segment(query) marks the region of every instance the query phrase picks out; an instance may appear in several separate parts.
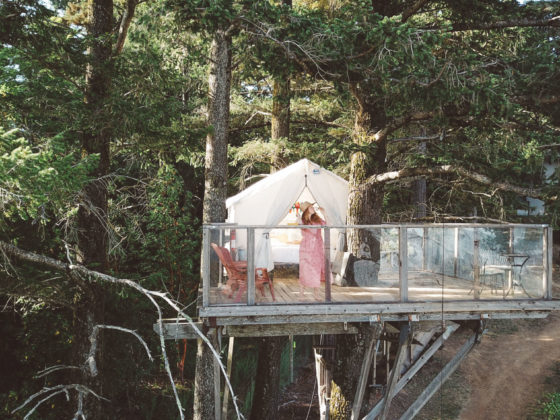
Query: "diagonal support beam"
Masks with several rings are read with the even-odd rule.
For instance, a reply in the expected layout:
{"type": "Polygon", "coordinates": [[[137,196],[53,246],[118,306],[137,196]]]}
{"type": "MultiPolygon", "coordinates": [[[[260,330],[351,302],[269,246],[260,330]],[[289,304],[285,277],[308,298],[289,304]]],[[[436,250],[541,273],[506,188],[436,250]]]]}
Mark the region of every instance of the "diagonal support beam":
{"type": "MultiPolygon", "coordinates": [[[[449,325],[444,332],[424,353],[410,368],[401,378],[398,382],[394,390],[394,395],[398,394],[414,376],[427,362],[444,343],[449,337],[459,326],[458,324],[449,325]]],[[[379,415],[383,407],[385,397],[383,397],[376,405],[362,420],[373,420],[379,415]]]]}
{"type": "Polygon", "coordinates": [[[363,360],[362,367],[355,396],[351,414],[351,420],[358,419],[362,405],[363,398],[366,387],[370,369],[371,367],[374,345],[378,341],[383,329],[382,324],[379,323],[375,325],[374,330],[371,334],[363,360]]]}
{"type": "Polygon", "coordinates": [[[455,371],[462,361],[473,347],[479,335],[475,331],[454,357],[442,370],[409,408],[400,418],[402,420],[414,418],[435,393],[438,391],[441,386],[451,375],[455,371]]]}
{"type": "Polygon", "coordinates": [[[387,388],[380,419],[385,420],[387,417],[392,399],[395,394],[395,389],[401,367],[406,357],[406,351],[409,341],[410,324],[404,324],[400,330],[399,341],[399,347],[398,347],[394,365],[390,375],[389,382],[387,388]]]}

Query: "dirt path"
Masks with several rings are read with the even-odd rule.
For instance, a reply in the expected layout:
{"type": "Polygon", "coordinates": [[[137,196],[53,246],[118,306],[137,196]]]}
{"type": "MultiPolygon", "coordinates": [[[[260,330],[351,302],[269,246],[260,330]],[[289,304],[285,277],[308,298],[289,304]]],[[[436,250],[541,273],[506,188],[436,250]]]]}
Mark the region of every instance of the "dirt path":
{"type": "Polygon", "coordinates": [[[509,334],[491,332],[485,336],[480,344],[474,348],[460,367],[460,372],[469,383],[470,397],[461,413],[460,418],[465,420],[494,419],[524,419],[530,407],[541,398],[545,389],[546,378],[554,374],[556,365],[560,360],[560,314],[554,313],[545,320],[515,321],[516,332],[509,334]]]}

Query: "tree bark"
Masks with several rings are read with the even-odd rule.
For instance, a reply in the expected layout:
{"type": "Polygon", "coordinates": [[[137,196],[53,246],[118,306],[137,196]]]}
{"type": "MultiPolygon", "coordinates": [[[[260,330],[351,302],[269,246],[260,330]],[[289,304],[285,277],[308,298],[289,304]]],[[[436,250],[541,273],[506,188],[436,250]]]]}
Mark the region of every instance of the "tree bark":
{"type": "MultiPolygon", "coordinates": [[[[205,172],[205,186],[203,206],[203,223],[223,222],[226,217],[225,201],[227,197],[227,181],[228,177],[227,154],[230,96],[231,72],[231,51],[232,43],[231,36],[223,28],[215,31],[212,42],[211,49],[209,83],[208,116],[208,124],[210,128],[206,141],[205,172]]],[[[215,401],[213,356],[210,350],[202,341],[198,339],[198,347],[195,378],[194,413],[194,420],[206,420],[215,416],[215,401]]]]}
{"type": "MultiPolygon", "coordinates": [[[[386,119],[383,109],[376,103],[374,98],[364,95],[365,89],[353,84],[351,91],[358,104],[355,120],[355,127],[352,141],[361,149],[351,156],[350,187],[347,221],[350,225],[380,224],[382,220],[382,208],[384,189],[383,185],[373,185],[365,182],[371,177],[386,170],[386,156],[387,130],[382,130],[387,126],[386,119]]],[[[368,329],[357,335],[342,335],[337,338],[337,358],[333,374],[333,380],[340,389],[340,394],[336,397],[341,407],[346,407],[351,410],[361,367],[366,348],[368,329]]],[[[371,256],[374,261],[379,261],[380,249],[379,239],[374,232],[361,229],[348,229],[348,250],[358,256],[361,244],[367,244],[371,252],[371,256]]]]}
{"type": "MultiPolygon", "coordinates": [[[[82,189],[80,204],[78,211],[78,258],[84,266],[103,272],[107,270],[107,253],[108,247],[107,214],[108,203],[107,190],[104,178],[109,172],[110,158],[109,147],[112,134],[110,121],[111,117],[107,103],[111,89],[113,68],[111,36],[113,25],[113,0],[93,0],[91,4],[90,19],[88,30],[92,43],[89,49],[89,61],[86,70],[85,102],[89,117],[88,129],[84,130],[82,138],[82,154],[86,155],[99,154],[98,164],[91,174],[94,179],[82,189]]],[[[76,306],[74,327],[75,333],[74,362],[79,365],[86,359],[90,348],[89,337],[95,325],[104,323],[104,307],[103,288],[96,284],[88,284],[76,299],[76,306]]],[[[94,377],[85,369],[81,374],[80,382],[99,393],[103,394],[102,374],[94,377]]],[[[96,398],[86,398],[84,412],[88,418],[103,418],[102,406],[96,398]]],[[[101,369],[103,365],[103,339],[102,334],[99,338],[98,362],[101,369]]]]}
{"type": "Polygon", "coordinates": [[[226,219],[225,201],[227,197],[227,183],[228,175],[227,154],[230,100],[231,68],[231,36],[227,34],[225,30],[220,29],[215,32],[211,48],[211,61],[209,79],[209,90],[208,123],[210,130],[206,139],[205,172],[205,189],[203,207],[203,223],[222,222],[226,219]]]}
{"type": "MultiPolygon", "coordinates": [[[[350,418],[354,396],[355,396],[363,360],[368,344],[376,332],[376,328],[366,324],[360,324],[358,334],[347,334],[337,336],[335,365],[333,371],[333,381],[336,385],[337,391],[336,395],[331,396],[331,407],[336,406],[337,410],[331,409],[333,415],[332,418],[338,420],[350,418]]],[[[364,395],[363,401],[368,401],[368,390],[364,395]]]]}
{"type": "MultiPolygon", "coordinates": [[[[290,79],[288,75],[284,77],[278,77],[273,80],[273,101],[271,121],[271,139],[273,140],[283,138],[289,139],[290,121],[290,99],[291,95],[290,86],[290,79]]],[[[285,167],[287,164],[281,151],[272,155],[271,168],[271,172],[285,167]]]]}
{"type": "Polygon", "coordinates": [[[260,343],[255,388],[255,392],[250,417],[252,420],[265,419],[273,420],[278,419],[279,386],[280,380],[280,364],[281,356],[287,342],[287,337],[283,336],[281,337],[272,337],[262,338],[260,343]]]}
{"type": "MultiPolygon", "coordinates": [[[[250,419],[269,419],[273,420],[278,418],[278,411],[280,371],[280,364],[282,352],[288,337],[268,337],[262,339],[259,347],[256,383],[250,419]]],[[[273,101],[271,123],[271,139],[289,138],[290,122],[290,101],[291,95],[289,74],[285,71],[283,74],[274,78],[273,85],[273,101]]],[[[272,156],[271,165],[271,173],[288,165],[281,151],[272,156]]],[[[291,7],[291,0],[282,0],[285,6],[291,7]]]]}
{"type": "MultiPolygon", "coordinates": [[[[361,150],[354,153],[351,158],[350,182],[350,191],[348,199],[348,208],[347,221],[349,225],[372,224],[379,224],[382,220],[382,207],[384,191],[384,186],[367,184],[367,180],[376,174],[386,172],[386,157],[387,135],[382,129],[386,124],[384,110],[374,102],[373,98],[365,96],[358,86],[354,84],[351,88],[352,94],[359,104],[356,114],[353,141],[361,150]]],[[[368,244],[372,257],[379,252],[379,242],[370,233],[363,230],[353,229],[349,231],[348,243],[349,249],[356,256],[362,243],[368,244]]]]}

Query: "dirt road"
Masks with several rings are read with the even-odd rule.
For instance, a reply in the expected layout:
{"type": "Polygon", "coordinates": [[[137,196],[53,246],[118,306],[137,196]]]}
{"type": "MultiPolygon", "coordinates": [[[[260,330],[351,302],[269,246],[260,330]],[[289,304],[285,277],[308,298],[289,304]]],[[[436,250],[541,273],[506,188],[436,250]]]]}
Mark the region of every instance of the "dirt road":
{"type": "Polygon", "coordinates": [[[491,328],[488,335],[483,337],[482,342],[473,349],[461,366],[459,373],[464,376],[469,385],[470,395],[459,417],[464,420],[495,419],[525,419],[533,405],[542,397],[544,392],[551,391],[550,386],[558,372],[558,363],[560,363],[560,314],[554,313],[544,320],[516,321],[511,325],[517,330],[510,333],[499,332],[494,333],[491,328]]]}

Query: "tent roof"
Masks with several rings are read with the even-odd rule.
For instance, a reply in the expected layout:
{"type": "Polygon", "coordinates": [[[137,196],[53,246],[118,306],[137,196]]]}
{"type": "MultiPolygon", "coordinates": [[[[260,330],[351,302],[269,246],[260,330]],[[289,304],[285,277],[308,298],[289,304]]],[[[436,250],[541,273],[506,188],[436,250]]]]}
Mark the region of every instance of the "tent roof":
{"type": "Polygon", "coordinates": [[[323,168],[307,159],[305,158],[278,171],[257,182],[234,196],[227,198],[226,203],[226,208],[229,208],[239,202],[252,196],[256,195],[265,190],[280,183],[286,182],[288,180],[293,177],[300,177],[313,173],[313,170],[320,170],[322,174],[330,177],[347,186],[348,182],[339,176],[332,172],[323,168]]]}
{"type": "Polygon", "coordinates": [[[268,176],[261,181],[257,182],[238,194],[227,199],[226,204],[229,213],[228,220],[233,222],[257,224],[264,223],[276,224],[285,214],[306,188],[310,191],[320,205],[324,207],[333,215],[336,222],[341,223],[345,222],[348,191],[348,182],[339,176],[306,159],[303,159],[268,176]],[[277,207],[282,208],[282,216],[279,220],[276,211],[274,217],[261,220],[260,214],[264,208],[277,207]],[[328,201],[337,201],[334,205],[328,201]],[[254,210],[260,208],[259,212],[254,210]]]}

